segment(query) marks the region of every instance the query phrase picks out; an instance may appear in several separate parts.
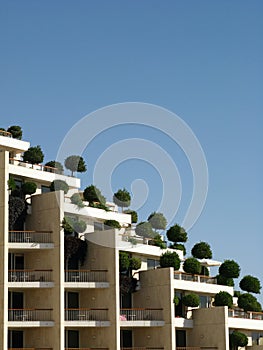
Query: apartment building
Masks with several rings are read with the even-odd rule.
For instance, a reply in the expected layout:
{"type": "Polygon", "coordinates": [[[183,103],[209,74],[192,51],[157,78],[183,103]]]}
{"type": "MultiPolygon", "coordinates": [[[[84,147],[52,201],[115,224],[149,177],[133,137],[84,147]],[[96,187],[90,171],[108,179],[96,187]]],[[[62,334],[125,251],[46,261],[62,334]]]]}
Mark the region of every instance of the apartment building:
{"type": "MultiPolygon", "coordinates": [[[[216,293],[225,291],[233,295],[233,288],[217,284],[216,278],[204,276],[186,274],[182,271],[175,271],[171,268],[159,268],[159,259],[164,250],[148,244],[131,229],[131,216],[120,212],[112,203],[111,211],[90,207],[87,202],[85,207],[79,208],[70,202],[70,196],[80,190],[80,182],[78,178],[55,173],[54,169],[39,165],[32,165],[22,161],[22,155],[31,145],[27,142],[14,139],[7,133],[1,132],[0,139],[0,247],[1,252],[0,279],[0,349],[69,350],[77,349],[88,350],[191,350],[208,349],[229,350],[229,334],[234,330],[240,330],[248,336],[249,342],[246,348],[252,350],[263,349],[263,314],[243,311],[237,308],[230,310],[226,307],[212,307],[213,299],[216,293]],[[34,181],[37,185],[37,191],[28,201],[27,215],[22,227],[15,230],[9,230],[9,198],[8,181],[11,176],[19,187],[24,181],[34,181]],[[65,262],[64,232],[62,222],[65,216],[84,220],[87,225],[86,231],[80,235],[82,240],[87,242],[87,254],[83,264],[65,262]],[[131,257],[139,257],[142,262],[141,271],[133,271],[133,275],[138,281],[134,292],[125,294],[120,292],[119,251],[127,251],[131,257]],[[173,301],[176,294],[181,301],[182,296],[193,292],[198,294],[201,302],[199,308],[186,308],[180,303],[175,307],[173,301]],[[50,183],[57,178],[66,181],[70,189],[66,196],[63,191],[49,192],[50,183]],[[116,220],[122,225],[122,229],[104,229],[104,220],[116,220]]],[[[201,263],[209,268],[218,263],[214,261],[206,260],[201,263]]],[[[182,252],[178,251],[179,255],[183,262],[182,252]]]]}

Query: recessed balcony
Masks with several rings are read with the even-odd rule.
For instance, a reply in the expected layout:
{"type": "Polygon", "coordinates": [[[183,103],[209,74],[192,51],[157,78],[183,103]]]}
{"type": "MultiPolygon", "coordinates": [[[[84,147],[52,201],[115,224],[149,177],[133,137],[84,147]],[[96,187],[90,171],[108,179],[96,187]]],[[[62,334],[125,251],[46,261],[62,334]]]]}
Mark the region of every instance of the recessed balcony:
{"type": "Polygon", "coordinates": [[[65,270],[65,287],[70,288],[107,288],[109,287],[109,283],[107,281],[107,270],[65,270]]]}
{"type": "Polygon", "coordinates": [[[54,248],[54,244],[52,238],[52,231],[9,231],[9,238],[8,240],[9,244],[9,248],[18,249],[52,249],[54,248]]]}
{"type": "Polygon", "coordinates": [[[9,327],[50,327],[54,326],[54,323],[52,319],[52,313],[53,309],[32,309],[25,308],[21,309],[9,309],[8,312],[8,319],[9,327]]]}
{"type": "Polygon", "coordinates": [[[228,311],[228,315],[229,317],[238,318],[248,319],[255,320],[263,320],[263,312],[254,312],[250,311],[246,312],[242,310],[236,309],[229,309],[228,311]]]}
{"type": "Polygon", "coordinates": [[[9,270],[8,273],[8,277],[9,287],[16,288],[28,287],[29,288],[51,288],[55,285],[54,284],[52,280],[52,276],[53,270],[9,270]]]}
{"type": "Polygon", "coordinates": [[[128,308],[122,309],[124,308],[120,309],[120,325],[125,327],[130,326],[136,326],[134,327],[145,326],[147,327],[152,326],[163,326],[164,324],[163,318],[162,313],[163,315],[163,310],[161,309],[147,308],[132,308],[126,309],[128,308]]]}
{"type": "Polygon", "coordinates": [[[111,324],[108,320],[108,309],[98,308],[66,308],[65,311],[65,326],[69,326],[92,327],[103,327],[108,326],[111,324]]]}

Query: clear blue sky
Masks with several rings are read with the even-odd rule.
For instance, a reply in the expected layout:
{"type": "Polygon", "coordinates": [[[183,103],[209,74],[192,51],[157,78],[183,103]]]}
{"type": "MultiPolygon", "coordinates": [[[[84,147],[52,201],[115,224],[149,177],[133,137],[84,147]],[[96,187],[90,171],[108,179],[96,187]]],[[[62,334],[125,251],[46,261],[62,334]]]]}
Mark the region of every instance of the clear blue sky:
{"type": "MultiPolygon", "coordinates": [[[[0,109],[1,128],[16,124],[23,126],[24,137],[34,145],[41,144],[47,161],[55,158],[59,146],[65,134],[79,119],[98,108],[118,102],[135,101],[151,103],[162,106],[179,115],[192,129],[200,141],[207,159],[210,179],[208,196],[205,208],[201,216],[189,233],[188,252],[196,241],[205,240],[211,244],[216,259],[234,258],[242,267],[242,275],[251,274],[258,276],[263,284],[262,263],[262,202],[263,188],[262,184],[263,78],[263,2],[259,0],[213,1],[209,0],[159,1],[90,1],[13,0],[0,2],[0,42],[1,46],[0,65],[1,72],[0,91],[1,100],[0,109]]],[[[93,166],[97,158],[109,144],[133,135],[159,143],[175,160],[186,187],[183,197],[188,201],[191,174],[182,156],[170,141],[148,129],[139,128],[132,130],[121,126],[111,134],[98,137],[84,155],[89,169],[88,174],[82,177],[84,186],[91,183],[93,166]]],[[[113,179],[113,189],[124,186],[129,189],[134,177],[146,178],[150,192],[149,200],[140,211],[140,219],[144,220],[151,211],[156,209],[160,200],[159,179],[154,170],[141,164],[127,163],[116,169],[113,179]]],[[[180,223],[185,202],[176,219],[180,223]]]]}

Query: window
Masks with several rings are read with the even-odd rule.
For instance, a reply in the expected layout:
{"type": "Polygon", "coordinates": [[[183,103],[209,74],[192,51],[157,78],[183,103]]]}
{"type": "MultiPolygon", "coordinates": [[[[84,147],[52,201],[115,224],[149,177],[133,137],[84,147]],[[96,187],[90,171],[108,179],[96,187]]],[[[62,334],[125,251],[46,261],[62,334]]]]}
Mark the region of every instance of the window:
{"type": "Polygon", "coordinates": [[[147,259],[147,268],[148,270],[153,269],[154,269],[159,266],[160,266],[160,264],[158,260],[151,259],[147,259]]]}
{"type": "Polygon", "coordinates": [[[41,187],[41,191],[42,193],[46,193],[50,192],[50,188],[51,187],[47,186],[42,185],[41,187]]]}
{"type": "Polygon", "coordinates": [[[103,231],[104,229],[104,224],[100,222],[94,222],[94,231],[103,231]]]}
{"type": "Polygon", "coordinates": [[[200,307],[203,308],[209,308],[211,304],[211,297],[209,296],[201,295],[199,296],[200,300],[200,307]]]}
{"type": "Polygon", "coordinates": [[[177,346],[181,347],[185,347],[186,345],[186,331],[184,330],[176,330],[176,346],[179,347],[177,346]]]}
{"type": "Polygon", "coordinates": [[[252,335],[252,345],[263,345],[263,333],[261,332],[253,332],[252,335]]]}

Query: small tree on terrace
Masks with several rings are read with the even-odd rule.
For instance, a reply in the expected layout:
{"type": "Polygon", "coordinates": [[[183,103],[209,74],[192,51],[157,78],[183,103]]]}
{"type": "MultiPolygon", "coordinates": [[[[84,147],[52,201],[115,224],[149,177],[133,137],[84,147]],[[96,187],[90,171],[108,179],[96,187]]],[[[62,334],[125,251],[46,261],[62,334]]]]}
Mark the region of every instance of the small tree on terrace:
{"type": "Polygon", "coordinates": [[[200,243],[196,243],[192,249],[191,252],[193,256],[194,257],[198,259],[211,259],[212,257],[212,252],[209,244],[205,242],[198,242],[200,243]]]}
{"type": "Polygon", "coordinates": [[[15,126],[10,126],[7,130],[8,133],[9,131],[12,135],[12,137],[20,140],[22,139],[22,130],[20,126],[19,126],[13,125],[15,126]]]}
{"type": "Polygon", "coordinates": [[[158,230],[165,230],[167,224],[167,220],[166,219],[162,213],[158,213],[154,212],[150,214],[147,220],[151,223],[153,229],[158,230]]]}
{"type": "Polygon", "coordinates": [[[155,233],[152,229],[152,227],[150,223],[148,222],[140,222],[136,227],[135,231],[137,235],[147,238],[154,238],[156,234],[155,233]]]}
{"type": "Polygon", "coordinates": [[[260,304],[254,296],[248,293],[243,293],[245,294],[241,294],[238,298],[238,306],[244,310],[244,311],[248,311],[261,312],[262,310],[261,304],[260,304]]]}
{"type": "Polygon", "coordinates": [[[81,173],[86,171],[87,170],[86,165],[84,159],[80,156],[74,155],[72,155],[66,158],[64,163],[66,168],[71,171],[71,175],[73,176],[74,172],[79,172],[81,173]]]}
{"type": "Polygon", "coordinates": [[[227,307],[231,308],[233,304],[233,299],[231,295],[227,292],[221,291],[215,295],[214,305],[217,306],[229,306],[227,307]]]}
{"type": "Polygon", "coordinates": [[[174,267],[174,270],[178,270],[180,267],[180,259],[177,253],[175,252],[166,252],[160,256],[160,265],[162,268],[169,267],[174,267]]]}
{"type": "Polygon", "coordinates": [[[186,242],[187,240],[187,235],[186,231],[182,227],[177,224],[174,224],[176,225],[170,227],[167,231],[167,238],[171,241],[175,243],[182,242],[186,242]]]}
{"type": "Polygon", "coordinates": [[[184,261],[183,268],[186,273],[196,274],[200,274],[201,270],[201,265],[199,261],[197,259],[193,258],[190,257],[184,261]]]}
{"type": "Polygon", "coordinates": [[[129,207],[131,202],[131,197],[129,192],[124,188],[123,189],[119,189],[116,193],[114,193],[113,199],[114,203],[122,208],[122,212],[124,207],[129,207]]]}
{"type": "Polygon", "coordinates": [[[256,294],[260,293],[261,286],[260,283],[259,279],[255,277],[248,275],[246,276],[244,276],[240,282],[239,285],[241,289],[247,292],[258,293],[256,294]]]}
{"type": "Polygon", "coordinates": [[[229,339],[230,349],[233,350],[237,350],[239,346],[240,347],[243,347],[247,345],[248,343],[248,339],[246,335],[245,334],[238,331],[232,331],[234,332],[229,335],[229,339]]]}
{"type": "Polygon", "coordinates": [[[131,222],[135,224],[136,222],[137,224],[138,219],[138,215],[136,211],[128,209],[129,210],[125,210],[124,213],[127,214],[131,215],[131,222]]]}
{"type": "Polygon", "coordinates": [[[25,151],[23,156],[23,160],[28,162],[32,164],[35,164],[42,163],[44,159],[44,155],[42,151],[40,146],[38,145],[34,147],[30,147],[27,151],[25,151]]]}
{"type": "Polygon", "coordinates": [[[45,164],[45,166],[53,168],[56,168],[56,172],[60,174],[62,174],[64,169],[62,164],[61,163],[54,160],[52,161],[50,161],[45,164]]]}
{"type": "Polygon", "coordinates": [[[219,274],[227,278],[238,278],[240,273],[240,268],[238,264],[235,261],[231,260],[225,260],[219,268],[219,274]]]}
{"type": "Polygon", "coordinates": [[[102,194],[100,190],[95,186],[93,185],[89,185],[91,186],[86,187],[83,193],[84,199],[90,203],[98,202],[105,205],[106,203],[106,199],[102,194]]]}

